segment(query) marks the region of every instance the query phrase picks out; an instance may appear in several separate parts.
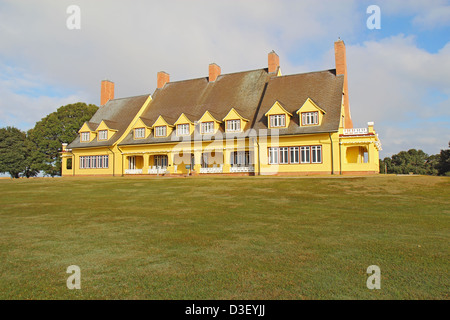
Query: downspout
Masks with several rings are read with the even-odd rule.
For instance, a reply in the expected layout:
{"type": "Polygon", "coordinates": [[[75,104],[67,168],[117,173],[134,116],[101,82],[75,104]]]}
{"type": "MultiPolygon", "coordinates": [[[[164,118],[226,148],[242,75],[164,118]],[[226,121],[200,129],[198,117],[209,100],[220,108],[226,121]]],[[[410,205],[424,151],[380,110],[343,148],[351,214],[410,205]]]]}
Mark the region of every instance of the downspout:
{"type": "Polygon", "coordinates": [[[331,174],[334,175],[334,157],[333,146],[333,142],[331,137],[331,133],[329,133],[329,135],[331,146],[331,163],[332,167],[331,174]]]}
{"type": "Polygon", "coordinates": [[[109,148],[108,149],[111,153],[113,156],[113,177],[115,177],[115,156],[113,151],[109,148]]]}

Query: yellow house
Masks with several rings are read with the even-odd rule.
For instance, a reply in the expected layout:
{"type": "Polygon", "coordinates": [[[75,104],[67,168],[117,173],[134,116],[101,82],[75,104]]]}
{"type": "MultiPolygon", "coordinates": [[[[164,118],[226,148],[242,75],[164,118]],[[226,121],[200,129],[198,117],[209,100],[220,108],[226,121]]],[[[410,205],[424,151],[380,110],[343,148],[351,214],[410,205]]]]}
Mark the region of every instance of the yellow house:
{"type": "MultiPolygon", "coordinates": [[[[335,43],[336,69],[282,76],[278,56],[272,51],[268,56],[268,68],[227,74],[222,74],[219,65],[210,64],[208,77],[172,82],[166,72],[158,72],[157,87],[152,96],[148,95],[115,100],[111,95],[101,98],[105,103],[89,122],[85,123],[79,131],[79,137],[69,144],[63,144],[63,175],[174,175],[201,174],[283,175],[338,174],[371,174],[379,172],[379,154],[381,144],[371,121],[366,128],[353,128],[348,97],[347,74],[344,42],[340,40],[335,43]]],[[[102,83],[102,87],[115,85],[108,81],[102,83]]],[[[108,92],[114,92],[113,86],[108,92]]]]}

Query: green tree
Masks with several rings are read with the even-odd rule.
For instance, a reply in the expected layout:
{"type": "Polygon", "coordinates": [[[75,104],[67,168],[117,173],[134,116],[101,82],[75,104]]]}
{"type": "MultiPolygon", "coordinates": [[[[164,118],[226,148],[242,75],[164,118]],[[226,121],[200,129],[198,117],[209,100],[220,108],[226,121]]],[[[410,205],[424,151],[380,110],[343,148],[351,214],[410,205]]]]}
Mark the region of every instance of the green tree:
{"type": "Polygon", "coordinates": [[[397,154],[394,154],[391,158],[387,157],[380,161],[380,172],[385,173],[385,167],[387,167],[387,173],[402,174],[407,174],[411,172],[415,174],[436,175],[438,172],[436,168],[438,162],[437,155],[432,155],[430,156],[421,150],[411,149],[407,151],[402,151],[397,154]]]}
{"type": "Polygon", "coordinates": [[[450,141],[449,143],[449,149],[441,150],[439,157],[437,166],[438,174],[441,175],[445,175],[450,176],[450,141]]]}
{"type": "Polygon", "coordinates": [[[43,170],[48,175],[52,176],[61,175],[61,160],[60,153],[62,142],[72,142],[76,137],[80,128],[84,122],[90,120],[94,114],[99,108],[95,105],[78,102],[80,103],[70,104],[59,108],[54,112],[48,115],[40,121],[36,123],[35,127],[28,132],[28,138],[32,145],[31,161],[30,166],[30,171],[39,170],[43,170]]]}
{"type": "Polygon", "coordinates": [[[14,127],[8,127],[4,128],[0,128],[0,172],[5,173],[9,173],[12,178],[19,178],[21,173],[24,172],[27,165],[27,156],[29,151],[27,142],[26,137],[26,133],[14,127]]]}

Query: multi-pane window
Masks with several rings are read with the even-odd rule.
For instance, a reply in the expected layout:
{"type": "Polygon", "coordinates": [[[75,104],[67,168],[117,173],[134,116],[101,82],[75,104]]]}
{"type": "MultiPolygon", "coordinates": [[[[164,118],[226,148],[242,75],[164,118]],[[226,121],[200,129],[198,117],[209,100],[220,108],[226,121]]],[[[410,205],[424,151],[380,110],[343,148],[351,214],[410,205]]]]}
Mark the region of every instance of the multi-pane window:
{"type": "Polygon", "coordinates": [[[286,125],[286,115],[284,114],[280,114],[282,115],[271,115],[269,116],[270,122],[270,126],[271,128],[280,127],[285,127],[286,125]]]}
{"type": "Polygon", "coordinates": [[[166,134],[167,130],[167,126],[159,126],[155,127],[155,137],[164,137],[168,134],[166,134]]]}
{"type": "Polygon", "coordinates": [[[252,158],[253,154],[251,152],[247,151],[238,151],[236,152],[231,152],[230,155],[230,164],[233,166],[242,167],[246,167],[253,164],[252,158]]]}
{"type": "Polygon", "coordinates": [[[201,125],[201,133],[204,134],[213,133],[214,131],[214,122],[210,121],[212,122],[202,122],[201,125]]]}
{"type": "Polygon", "coordinates": [[[289,163],[288,152],[288,147],[281,147],[283,148],[279,148],[280,156],[280,164],[287,164],[289,163]]]}
{"type": "Polygon", "coordinates": [[[177,134],[178,136],[189,135],[189,124],[181,124],[177,125],[177,134]]]}
{"type": "Polygon", "coordinates": [[[311,163],[322,163],[322,150],[321,146],[303,146],[301,147],[278,147],[280,148],[272,147],[268,148],[269,164],[288,164],[311,163]]]}
{"type": "Polygon", "coordinates": [[[226,121],[227,127],[227,132],[239,132],[241,129],[241,125],[240,127],[241,121],[239,120],[228,120],[226,121]]]}
{"type": "Polygon", "coordinates": [[[321,146],[312,146],[311,149],[311,162],[314,163],[321,163],[322,161],[321,150],[321,146]]]}
{"type": "Polygon", "coordinates": [[[168,156],[166,155],[155,155],[154,158],[154,166],[159,167],[166,168],[168,165],[168,156]]]}
{"type": "Polygon", "coordinates": [[[108,168],[109,166],[109,159],[108,155],[99,155],[97,156],[80,156],[80,169],[89,169],[104,168],[108,168]]]}
{"type": "Polygon", "coordinates": [[[269,164],[278,164],[278,155],[279,153],[278,148],[269,148],[269,164]]]}
{"type": "Polygon", "coordinates": [[[302,125],[317,125],[318,123],[318,113],[317,111],[315,112],[307,112],[301,113],[302,117],[302,125]]]}
{"type": "Polygon", "coordinates": [[[295,164],[299,163],[299,147],[291,147],[289,148],[290,152],[290,163],[295,164]]]}
{"type": "Polygon", "coordinates": [[[308,146],[304,147],[301,147],[301,163],[310,163],[310,147],[308,146]]]}
{"type": "Polygon", "coordinates": [[[82,132],[81,135],[81,141],[84,142],[89,142],[90,140],[90,132],[82,132]]]}
{"type": "Polygon", "coordinates": [[[107,140],[108,136],[108,131],[106,130],[100,130],[98,133],[98,140],[107,140]]]}
{"type": "Polygon", "coordinates": [[[145,138],[145,128],[135,128],[134,131],[134,138],[136,139],[140,139],[145,138]]]}

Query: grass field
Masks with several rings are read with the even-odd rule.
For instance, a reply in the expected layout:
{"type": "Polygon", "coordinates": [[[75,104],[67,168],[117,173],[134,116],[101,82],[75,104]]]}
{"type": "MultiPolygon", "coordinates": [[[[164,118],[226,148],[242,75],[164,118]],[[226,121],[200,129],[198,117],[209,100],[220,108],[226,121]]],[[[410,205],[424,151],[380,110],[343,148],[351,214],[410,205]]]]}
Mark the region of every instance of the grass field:
{"type": "Polygon", "coordinates": [[[313,178],[251,177],[139,178],[51,178],[8,180],[0,180],[0,299],[449,299],[450,178],[413,176],[376,176],[372,177],[317,177],[313,178]],[[81,269],[81,290],[68,290],[66,267],[77,264],[81,269]],[[381,270],[381,290],[368,290],[366,268],[377,264],[381,270]]]}

